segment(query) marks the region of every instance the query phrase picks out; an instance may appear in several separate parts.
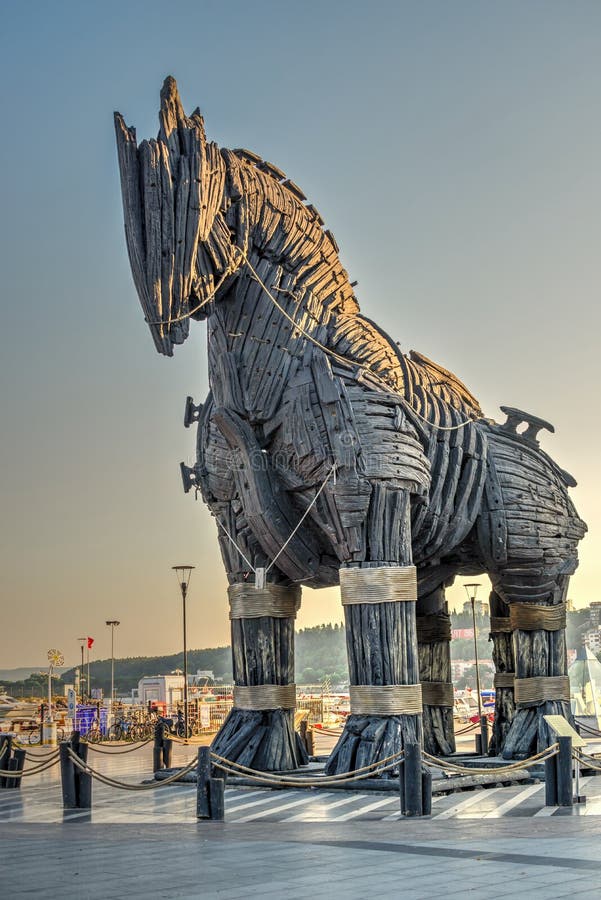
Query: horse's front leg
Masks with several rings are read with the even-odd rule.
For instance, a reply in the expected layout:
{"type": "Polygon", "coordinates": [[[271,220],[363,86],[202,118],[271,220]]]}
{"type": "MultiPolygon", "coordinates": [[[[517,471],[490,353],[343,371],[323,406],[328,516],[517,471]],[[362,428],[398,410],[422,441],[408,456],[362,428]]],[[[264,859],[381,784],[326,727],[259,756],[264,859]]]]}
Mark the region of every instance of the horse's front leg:
{"type": "Polygon", "coordinates": [[[351,712],[346,721],[343,733],[326,766],[327,774],[349,772],[397,754],[407,742],[422,741],[422,712],[416,625],[417,582],[415,568],[412,563],[410,517],[410,493],[375,483],[365,530],[370,556],[363,562],[340,569],[341,598],[344,608],[349,666],[351,712]]]}
{"type": "Polygon", "coordinates": [[[301,591],[299,587],[268,583],[259,590],[252,583],[240,582],[229,585],[228,592],[230,605],[231,635],[234,682],[234,706],[212,744],[213,752],[227,759],[257,770],[268,771],[291,770],[308,761],[306,754],[294,730],[295,689],[294,678],[294,620],[300,603],[301,591]]]}

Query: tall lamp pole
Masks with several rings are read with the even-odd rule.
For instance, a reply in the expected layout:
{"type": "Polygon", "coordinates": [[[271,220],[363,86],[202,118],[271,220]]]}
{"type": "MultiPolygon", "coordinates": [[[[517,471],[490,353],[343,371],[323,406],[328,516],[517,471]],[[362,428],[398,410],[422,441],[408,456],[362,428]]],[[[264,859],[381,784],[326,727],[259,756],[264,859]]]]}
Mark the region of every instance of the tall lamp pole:
{"type": "Polygon", "coordinates": [[[186,622],[186,599],[192,571],[195,567],[187,565],[172,566],[176,574],[181,591],[183,607],[183,655],[184,677],[184,718],[185,738],[187,739],[189,735],[188,726],[188,682],[187,659],[186,622]]]}
{"type": "Polygon", "coordinates": [[[85,698],[84,693],[85,679],[84,656],[84,649],[87,642],[87,637],[81,637],[76,640],[81,641],[81,662],[80,683],[79,687],[80,691],[81,702],[84,703],[85,698]]]}
{"type": "Polygon", "coordinates": [[[106,625],[111,627],[111,684],[110,701],[109,712],[110,724],[112,724],[113,714],[114,692],[114,628],[121,623],[117,620],[107,620],[106,625]]]}
{"type": "Polygon", "coordinates": [[[466,592],[471,603],[472,618],[473,624],[474,651],[475,657],[478,711],[481,730],[480,739],[481,742],[480,751],[483,755],[487,750],[487,726],[486,722],[483,718],[481,690],[477,641],[477,633],[475,611],[475,602],[478,590],[482,585],[479,583],[469,583],[464,585],[466,592]]]}

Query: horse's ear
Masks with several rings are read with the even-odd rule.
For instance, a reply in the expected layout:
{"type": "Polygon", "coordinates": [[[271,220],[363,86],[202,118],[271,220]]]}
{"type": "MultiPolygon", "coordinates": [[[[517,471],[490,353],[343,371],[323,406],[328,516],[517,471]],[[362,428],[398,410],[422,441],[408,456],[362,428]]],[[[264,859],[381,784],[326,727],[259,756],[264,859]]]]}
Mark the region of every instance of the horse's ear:
{"type": "Polygon", "coordinates": [[[167,144],[171,157],[188,154],[192,148],[192,141],[197,146],[206,144],[206,138],[203,118],[198,107],[189,118],[185,114],[179,93],[176,80],[172,76],[168,76],[165,80],[160,94],[161,106],[159,114],[160,126],[158,140],[167,144]]]}

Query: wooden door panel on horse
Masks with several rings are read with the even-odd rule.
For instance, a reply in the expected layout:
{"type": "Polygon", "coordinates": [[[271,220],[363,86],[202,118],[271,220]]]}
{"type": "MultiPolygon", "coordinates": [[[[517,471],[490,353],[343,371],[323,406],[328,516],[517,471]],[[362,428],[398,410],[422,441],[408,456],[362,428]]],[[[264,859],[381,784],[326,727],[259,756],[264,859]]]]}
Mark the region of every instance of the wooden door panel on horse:
{"type": "Polygon", "coordinates": [[[351,714],[327,770],[340,773],[389,755],[417,736],[434,752],[452,752],[454,746],[448,618],[443,592],[457,574],[489,573],[492,581],[494,617],[509,620],[509,630],[494,638],[500,700],[494,747],[509,756],[525,755],[547,740],[543,714],[568,711],[565,689],[565,638],[561,615],[568,578],[577,565],[577,545],[586,530],[566,493],[574,481],[539,448],[537,433],[549,423],[510,407],[502,426],[484,416],[476,399],[455,375],[415,351],[405,355],[380,327],[361,315],[354,288],[340,260],[336,241],[296,183],[251,151],[222,149],[207,140],[200,111],[185,116],[174,79],[168,78],[161,93],[160,129],[156,140],[140,142],[118,113],[115,118],[127,243],[134,282],[157,350],[168,356],[188,335],[190,319],[206,319],[210,395],[201,407],[188,400],[185,424],[197,426],[197,462],[182,468],[185,488],[198,490],[214,515],[229,585],[236,698],[234,708],[213,745],[224,755],[262,769],[291,768],[305,759],[293,732],[294,682],[294,619],[302,586],[342,585],[351,685],[351,714]],[[519,604],[530,604],[528,620],[512,615],[519,604]]]}

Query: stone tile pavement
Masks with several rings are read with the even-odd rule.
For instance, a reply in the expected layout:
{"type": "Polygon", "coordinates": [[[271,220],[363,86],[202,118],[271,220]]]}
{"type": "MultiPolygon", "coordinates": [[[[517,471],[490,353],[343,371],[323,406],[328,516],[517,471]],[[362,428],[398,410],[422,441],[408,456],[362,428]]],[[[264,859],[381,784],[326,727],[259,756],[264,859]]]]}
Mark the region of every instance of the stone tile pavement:
{"type": "MultiPolygon", "coordinates": [[[[435,800],[432,819],[412,820],[399,817],[398,796],[379,793],[303,792],[227,787],[225,823],[195,821],[195,786],[171,784],[149,792],[126,792],[95,783],[93,811],[62,811],[57,769],[26,779],[21,791],[0,791],[0,897],[79,898],[93,900],[151,897],[235,900],[250,897],[304,899],[310,896],[356,900],[375,897],[425,900],[433,897],[548,900],[561,897],[601,899],[601,777],[582,782],[590,802],[572,812],[544,807],[542,785],[516,786],[450,795],[435,800]]],[[[135,785],[149,774],[148,751],[113,758],[94,756],[93,766],[135,785]]],[[[186,762],[194,750],[181,746],[176,763],[186,762]]]]}

